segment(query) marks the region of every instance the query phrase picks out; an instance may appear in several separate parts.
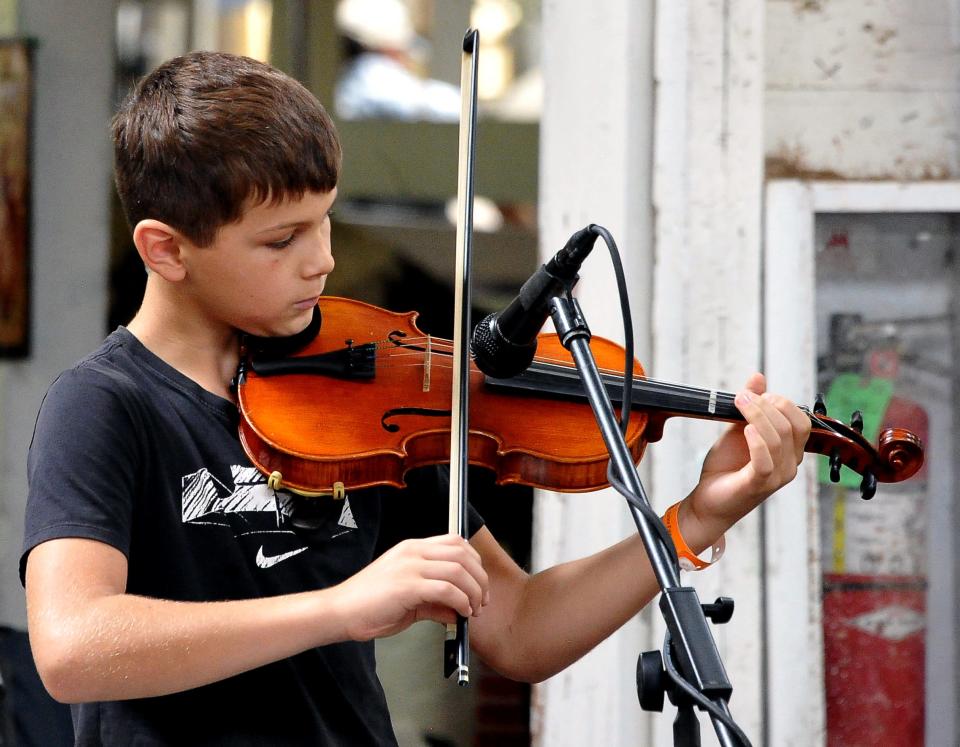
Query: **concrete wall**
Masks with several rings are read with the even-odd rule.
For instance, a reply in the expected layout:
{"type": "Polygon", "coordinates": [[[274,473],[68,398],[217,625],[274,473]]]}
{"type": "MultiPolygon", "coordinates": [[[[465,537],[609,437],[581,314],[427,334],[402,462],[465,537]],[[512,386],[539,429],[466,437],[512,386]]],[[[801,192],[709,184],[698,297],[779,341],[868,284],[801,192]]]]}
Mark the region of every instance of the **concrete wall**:
{"type": "Polygon", "coordinates": [[[765,137],[769,176],[914,180],[952,178],[960,174],[960,87],[960,6],[950,0],[767,0],[765,137]]]}
{"type": "MultiPolygon", "coordinates": [[[[653,177],[656,221],[652,332],[654,341],[651,373],[656,379],[729,392],[738,391],[750,373],[761,369],[760,318],[762,303],[760,241],[763,170],[762,134],[764,73],[762,51],[765,6],[762,0],[727,0],[723,2],[660,0],[656,17],[656,130],[653,177]]],[[[696,588],[703,603],[722,595],[734,597],[737,609],[731,622],[712,629],[734,690],[730,706],[737,721],[755,743],[763,742],[763,650],[759,513],[754,512],[726,533],[727,549],[723,560],[708,571],[682,575],[682,582],[696,588]]],[[[703,457],[725,425],[679,418],[667,423],[663,441],[652,446],[653,490],[660,510],[684,496],[697,482],[703,457]]],[[[671,720],[666,716],[655,719],[653,745],[671,742],[671,720]]],[[[700,726],[707,744],[715,739],[709,719],[703,717],[700,726]]],[[[651,647],[662,644],[662,624],[658,623],[651,647]]]]}
{"type": "MultiPolygon", "coordinates": [[[[772,182],[767,201],[767,360],[798,384],[799,395],[812,395],[815,337],[810,317],[813,307],[814,217],[817,212],[857,211],[850,203],[858,203],[864,212],[953,212],[956,205],[942,203],[942,197],[955,194],[956,184],[941,181],[958,177],[960,130],[960,6],[950,0],[767,0],[765,42],[766,91],[764,101],[766,176],[824,180],[819,187],[797,182],[772,182]],[[809,195],[829,194],[828,181],[838,196],[813,200],[809,195]]],[[[820,608],[820,570],[816,561],[818,520],[813,477],[789,487],[767,514],[768,607],[770,695],[768,715],[772,744],[813,744],[823,739],[822,692],[823,671],[820,608]],[[791,686],[797,696],[789,699],[775,695],[791,686]],[[798,663],[795,651],[807,652],[798,663]]],[[[958,628],[941,602],[954,597],[956,586],[942,557],[952,557],[949,520],[933,526],[930,542],[938,542],[937,561],[929,570],[930,595],[927,637],[927,744],[956,743],[955,677],[950,679],[958,628]]],[[[900,296],[888,304],[891,315],[905,303],[900,296]]],[[[907,315],[922,315],[920,305],[907,315]]],[[[910,285],[897,282],[898,293],[910,285]]]]}
{"type": "MultiPolygon", "coordinates": [[[[763,174],[762,127],[763,74],[762,51],[763,4],[760,0],[636,3],[613,0],[599,4],[551,3],[544,6],[545,107],[541,127],[540,218],[543,256],[550,256],[570,233],[590,221],[607,225],[618,239],[630,288],[640,358],[653,378],[733,391],[760,365],[760,217],[763,174]]],[[[660,613],[651,608],[582,660],[537,689],[533,722],[539,745],[670,743],[672,713],[647,715],[638,706],[633,674],[638,652],[662,646],[660,613]]],[[[685,576],[682,582],[699,587],[702,600],[711,601],[718,591],[737,598],[735,622],[714,633],[735,687],[735,716],[748,733],[758,738],[762,724],[759,523],[753,516],[728,534],[728,556],[711,572],[685,576]]],[[[610,492],[581,496],[542,496],[535,519],[536,561],[541,566],[597,550],[634,530],[620,496],[610,492]]],[[[663,442],[650,447],[641,469],[653,507],[662,511],[695,486],[703,457],[721,427],[680,419],[669,424],[663,442]]],[[[579,296],[594,333],[622,340],[615,286],[606,257],[593,256],[583,270],[579,296]]],[[[706,718],[701,729],[709,744],[713,728],[706,718]]]]}
{"type": "MultiPolygon", "coordinates": [[[[653,4],[650,0],[607,0],[595,3],[543,2],[543,37],[544,109],[541,121],[539,217],[542,258],[552,257],[575,231],[592,222],[609,228],[619,245],[630,290],[638,357],[646,360],[650,342],[650,272],[653,228],[651,203],[653,4]]],[[[580,661],[535,689],[531,724],[535,744],[552,747],[592,744],[619,745],[650,743],[647,720],[637,704],[635,678],[636,657],[645,644],[647,627],[636,619],[580,661]]],[[[542,494],[535,505],[534,564],[537,569],[596,552],[636,531],[622,497],[610,490],[588,494],[542,494]]],[[[601,240],[583,267],[577,293],[593,334],[623,341],[623,330],[615,282],[607,250],[601,240]]]]}
{"type": "Polygon", "coordinates": [[[111,0],[92,0],[82,3],[65,3],[60,0],[30,0],[19,7],[19,33],[37,39],[35,62],[32,234],[32,354],[24,360],[0,360],[0,598],[0,622],[25,627],[23,593],[17,575],[26,491],[25,458],[35,416],[46,388],[59,371],[94,347],[106,332],[106,292],[109,243],[109,215],[108,204],[111,156],[108,141],[108,123],[112,108],[114,4],[111,0]]]}
{"type": "MultiPolygon", "coordinates": [[[[924,180],[954,177],[958,170],[960,9],[946,0],[740,0],[656,3],[656,11],[611,0],[575,11],[564,2],[544,3],[546,105],[541,134],[541,224],[544,255],[583,222],[612,220],[634,265],[632,285],[649,318],[651,356],[643,361],[657,378],[733,390],[750,368],[764,366],[780,371],[812,366],[814,357],[761,349],[764,294],[761,272],[762,181],[777,177],[924,180]],[[653,250],[619,213],[624,198],[634,218],[654,205],[653,250]],[[622,149],[621,137],[645,144],[653,122],[652,162],[622,149]],[[625,91],[637,95],[651,71],[656,82],[652,99],[635,98],[633,108],[622,105],[625,91]],[[637,56],[654,21],[653,69],[637,56]],[[649,168],[652,184],[624,179],[623,171],[649,168]],[[636,46],[621,47],[621,32],[635,40],[636,46]],[[787,356],[773,367],[770,354],[787,356]]],[[[810,618],[801,635],[802,673],[797,670],[798,647],[764,651],[785,641],[763,626],[778,599],[764,598],[764,557],[758,516],[751,516],[728,535],[728,554],[720,567],[692,579],[705,599],[714,591],[734,594],[739,605],[734,621],[716,634],[735,687],[734,714],[757,743],[816,744],[824,739],[819,635],[805,637],[818,626],[815,558],[799,557],[783,590],[798,589],[810,618]],[[769,673],[770,657],[788,664],[769,673]]],[[[626,633],[538,690],[535,724],[542,744],[575,744],[587,733],[609,744],[628,744],[635,713],[624,699],[620,673],[634,633],[626,633]]],[[[542,563],[599,543],[617,530],[617,515],[599,495],[595,515],[562,498],[548,497],[538,504],[536,541],[542,563]]],[[[701,423],[670,423],[665,441],[651,448],[649,489],[658,507],[683,494],[714,434],[701,423]]],[[[588,313],[614,315],[611,299],[584,275],[581,298],[588,313]]],[[[668,717],[652,717],[639,731],[657,744],[670,741],[668,717]]],[[[771,379],[770,387],[802,398],[806,394],[787,374],[771,379]]],[[[786,491],[772,502],[810,506],[808,497],[786,491]]],[[[657,645],[657,625],[641,626],[657,645]]],[[[767,232],[793,230],[787,222],[767,232]]],[[[805,307],[782,313],[810,313],[805,307]]]]}

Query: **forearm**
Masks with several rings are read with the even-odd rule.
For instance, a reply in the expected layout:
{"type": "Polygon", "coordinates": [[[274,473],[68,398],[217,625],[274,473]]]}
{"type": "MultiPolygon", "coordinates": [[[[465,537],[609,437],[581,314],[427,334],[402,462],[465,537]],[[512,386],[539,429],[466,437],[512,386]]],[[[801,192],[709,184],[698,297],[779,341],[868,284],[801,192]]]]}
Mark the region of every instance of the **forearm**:
{"type": "MultiPolygon", "coordinates": [[[[639,535],[634,535],[613,546],[591,556],[561,564],[526,578],[512,600],[511,623],[488,640],[494,641],[491,664],[507,676],[520,680],[539,681],[553,675],[580,658],[634,616],[659,593],[660,589],[639,535]]],[[[688,510],[689,500],[682,503],[680,515],[681,532],[696,552],[708,547],[727,527],[721,523],[702,523],[688,510]]]]}
{"type": "Polygon", "coordinates": [[[105,595],[71,607],[73,612],[58,611],[56,623],[39,620],[31,613],[31,641],[45,685],[57,699],[70,703],[156,696],[204,685],[344,637],[343,628],[325,590],[288,596],[249,600],[202,603],[176,602],[122,594],[105,595]]]}
{"type": "Polygon", "coordinates": [[[639,537],[631,537],[595,555],[561,564],[531,576],[517,605],[517,613],[511,636],[515,649],[510,657],[514,677],[521,680],[540,681],[557,673],[582,657],[621,626],[647,604],[658,591],[657,583],[639,537]]]}
{"type": "Polygon", "coordinates": [[[479,554],[457,535],[400,542],[361,571],[333,587],[296,594],[223,602],[176,602],[127,594],[127,561],[117,549],[91,539],[64,538],[42,543],[30,552],[26,572],[28,623],[34,657],[45,686],[58,701],[75,702],[156,696],[201,686],[318,646],[345,640],[362,641],[395,634],[421,618],[452,623],[456,614],[467,615],[482,608],[487,582],[479,554]]]}

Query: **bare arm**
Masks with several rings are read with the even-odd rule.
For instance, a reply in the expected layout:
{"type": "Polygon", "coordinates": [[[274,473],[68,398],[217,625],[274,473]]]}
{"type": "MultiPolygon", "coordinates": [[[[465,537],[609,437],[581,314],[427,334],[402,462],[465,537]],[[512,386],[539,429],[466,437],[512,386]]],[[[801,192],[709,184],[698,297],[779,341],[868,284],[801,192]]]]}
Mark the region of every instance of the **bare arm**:
{"type": "Polygon", "coordinates": [[[491,602],[471,624],[473,646],[486,662],[503,675],[515,680],[537,682],[555,674],[581,657],[616,630],[652,599],[658,588],[639,538],[631,538],[589,557],[557,565],[534,575],[528,575],[507,556],[485,527],[470,540],[480,551],[490,578],[491,602]]]}
{"type": "Polygon", "coordinates": [[[363,640],[400,631],[419,619],[451,622],[457,613],[468,615],[481,607],[487,581],[476,552],[457,536],[402,542],[371,565],[339,586],[291,595],[236,601],[193,603],[154,599],[125,593],[127,566],[126,557],[113,547],[93,540],[65,538],[48,541],[31,550],[26,575],[28,622],[32,648],[43,683],[56,699],[66,702],[125,699],[161,695],[204,685],[327,643],[344,640],[363,640]]]}
{"type": "MultiPolygon", "coordinates": [[[[564,563],[529,577],[514,564],[485,529],[470,540],[479,551],[490,578],[491,602],[472,626],[474,644],[479,654],[501,673],[515,679],[539,681],[558,672],[588,652],[644,607],[660,591],[639,536],[634,536],[589,557],[564,563]]],[[[699,484],[682,504],[679,518],[681,533],[694,552],[704,550],[745,514],[794,477],[810,429],[809,419],[785,398],[761,394],[764,390],[764,380],[758,374],[748,382],[749,397],[737,397],[748,424],[732,427],[718,441],[706,459],[699,484]]]]}

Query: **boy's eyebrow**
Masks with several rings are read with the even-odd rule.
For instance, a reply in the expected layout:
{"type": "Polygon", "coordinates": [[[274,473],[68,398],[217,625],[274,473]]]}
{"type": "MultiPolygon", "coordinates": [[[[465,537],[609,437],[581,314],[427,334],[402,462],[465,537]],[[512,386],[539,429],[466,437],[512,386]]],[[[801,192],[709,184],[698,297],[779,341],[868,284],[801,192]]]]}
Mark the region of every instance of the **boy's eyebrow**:
{"type": "MultiPolygon", "coordinates": [[[[255,232],[255,236],[261,234],[288,228],[293,228],[299,226],[305,225],[311,222],[310,220],[294,220],[273,225],[255,232]]],[[[332,211],[335,201],[325,212],[323,217],[328,216],[332,211]]]]}
{"type": "Polygon", "coordinates": [[[309,221],[291,221],[288,222],[277,224],[260,230],[255,233],[258,235],[263,233],[267,233],[283,229],[296,227],[311,222],[309,221]]]}

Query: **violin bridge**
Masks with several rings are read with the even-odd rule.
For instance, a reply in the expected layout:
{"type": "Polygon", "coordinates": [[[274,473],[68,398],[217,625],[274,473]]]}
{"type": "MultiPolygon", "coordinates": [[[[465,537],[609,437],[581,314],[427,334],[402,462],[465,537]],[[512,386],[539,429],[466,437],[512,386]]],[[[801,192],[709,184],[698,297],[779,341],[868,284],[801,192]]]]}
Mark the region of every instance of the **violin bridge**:
{"type": "Polygon", "coordinates": [[[422,391],[426,393],[430,391],[431,383],[432,342],[432,337],[428,334],[425,348],[424,357],[424,365],[422,391]]]}

